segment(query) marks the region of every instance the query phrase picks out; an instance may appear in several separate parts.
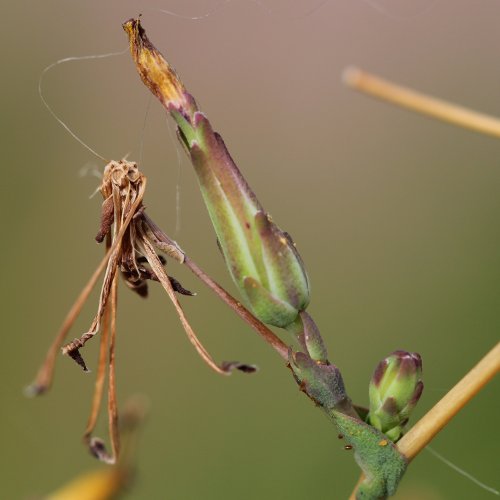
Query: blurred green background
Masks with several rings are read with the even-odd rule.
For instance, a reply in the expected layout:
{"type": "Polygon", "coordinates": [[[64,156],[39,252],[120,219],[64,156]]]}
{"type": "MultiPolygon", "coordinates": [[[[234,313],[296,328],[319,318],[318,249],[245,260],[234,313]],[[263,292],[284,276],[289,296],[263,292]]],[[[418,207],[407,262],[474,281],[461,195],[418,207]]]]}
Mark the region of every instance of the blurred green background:
{"type": "MultiPolygon", "coordinates": [[[[327,2],[300,0],[236,0],[220,7],[217,0],[86,1],[78,2],[47,0],[43,2],[10,2],[3,5],[1,134],[3,154],[2,205],[2,325],[0,498],[23,499],[51,491],[81,471],[99,467],[80,443],[93,387],[98,342],[89,343],[84,354],[94,374],[85,375],[68,359],[59,358],[53,391],[38,400],[25,399],[21,390],[31,380],[67,310],[101,257],[103,249],[92,241],[98,227],[100,197],[89,199],[99,180],[79,172],[104,166],[65,132],[42,106],[36,89],[42,69],[59,58],[123,50],[128,45],[120,23],[141,12],[147,33],[178,71],[226,143],[265,207],[284,230],[291,232],[308,267],[313,289],[311,310],[327,341],[332,359],[342,369],[350,395],[360,404],[366,404],[368,380],[378,360],[397,348],[420,352],[424,359],[425,390],[414,421],[427,410],[497,341],[500,319],[500,142],[427,119],[353,93],[342,85],[340,75],[346,65],[355,64],[414,88],[500,116],[499,2],[455,0],[349,0],[327,2]],[[161,14],[157,9],[168,9],[186,16],[214,14],[197,21],[161,14]]],[[[152,408],[142,438],[137,479],[128,499],[346,499],[359,473],[331,425],[299,391],[279,357],[185,270],[172,262],[168,270],[199,296],[181,299],[197,332],[215,357],[257,363],[262,370],[255,376],[218,377],[201,362],[184,334],[166,295],[155,285],[147,302],[120,287],[117,365],[119,401],[138,393],[148,395],[152,408]]],[[[139,159],[149,182],[146,203],[150,215],[211,275],[232,290],[190,165],[177,146],[162,110],[139,80],[128,54],[109,59],[69,63],[55,68],[44,77],[45,97],[72,129],[105,157],[139,159]]],[[[433,442],[433,448],[478,478],[498,488],[498,381],[494,381],[468,405],[433,442]]],[[[397,499],[486,499],[492,497],[424,451],[411,465],[397,499]]],[[[98,305],[95,292],[70,335],[77,336],[87,329],[98,305]]],[[[98,431],[105,436],[106,422],[102,418],[98,431]]]]}

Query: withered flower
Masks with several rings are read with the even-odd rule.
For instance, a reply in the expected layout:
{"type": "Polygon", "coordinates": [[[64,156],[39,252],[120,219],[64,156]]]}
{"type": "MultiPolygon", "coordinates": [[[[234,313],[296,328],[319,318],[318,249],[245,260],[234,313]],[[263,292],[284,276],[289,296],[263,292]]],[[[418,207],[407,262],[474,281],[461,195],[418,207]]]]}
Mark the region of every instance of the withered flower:
{"type": "Polygon", "coordinates": [[[106,462],[115,463],[119,450],[119,438],[117,430],[117,408],[115,392],[115,350],[116,330],[117,272],[119,270],[127,285],[142,297],[146,297],[148,292],[148,280],[158,281],[167,293],[174,306],[190,341],[204,361],[218,374],[229,374],[234,368],[249,373],[255,371],[255,367],[234,362],[216,363],[200,342],[192,329],[176,296],[175,292],[185,295],[195,295],[173,278],[168,276],[164,268],[166,261],[162,253],[182,264],[185,259],[185,254],[174,241],[170,240],[146,214],[143,199],[147,181],[134,162],[122,160],[109,162],[105,168],[100,189],[103,199],[100,227],[96,237],[97,242],[106,241],[106,255],[72,307],[48,353],[35,381],[26,391],[31,395],[41,394],[50,387],[57,353],[66,336],[102,272],[104,276],[97,312],[88,331],[63,347],[62,352],[76,361],[85,371],[89,371],[80,351],[89,340],[102,330],[97,376],[91,412],[84,437],[93,455],[106,462]],[[92,437],[103,395],[107,357],[109,358],[108,407],[112,453],[107,453],[102,440],[92,437]]]}

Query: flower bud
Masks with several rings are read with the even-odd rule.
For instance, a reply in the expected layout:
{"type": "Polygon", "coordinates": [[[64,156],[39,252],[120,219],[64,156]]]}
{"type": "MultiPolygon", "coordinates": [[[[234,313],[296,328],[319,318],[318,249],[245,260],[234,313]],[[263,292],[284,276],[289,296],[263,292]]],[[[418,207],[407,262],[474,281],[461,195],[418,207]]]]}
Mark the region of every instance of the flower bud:
{"type": "Polygon", "coordinates": [[[138,20],[129,20],[123,26],[129,37],[131,52],[138,71],[144,83],[159,100],[177,123],[179,139],[190,157],[198,177],[199,185],[219,242],[227,267],[246,303],[257,318],[265,323],[284,328],[293,324],[309,302],[309,283],[303,263],[289,235],[279,229],[262,207],[230,155],[220,135],[214,131],[206,116],[200,112],[194,99],[186,90],[173,69],[148,39],[138,20]]]}
{"type": "Polygon", "coordinates": [[[423,391],[423,382],[421,381],[422,363],[420,355],[416,353],[411,353],[404,351],[396,351],[380,362],[375,370],[369,385],[369,392],[370,408],[368,419],[370,424],[384,433],[392,440],[396,441],[402,436],[404,428],[411,412],[416,405],[423,391]]]}

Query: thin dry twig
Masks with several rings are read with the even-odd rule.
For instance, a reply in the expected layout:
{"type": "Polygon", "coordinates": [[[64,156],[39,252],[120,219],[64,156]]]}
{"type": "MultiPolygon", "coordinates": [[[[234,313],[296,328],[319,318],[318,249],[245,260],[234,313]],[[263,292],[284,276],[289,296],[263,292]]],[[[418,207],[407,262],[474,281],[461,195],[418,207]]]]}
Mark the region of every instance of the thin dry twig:
{"type": "Polygon", "coordinates": [[[111,252],[109,249],[108,251],[79,295],[67,314],[54,340],[48,350],[44,361],[41,366],[33,383],[27,387],[25,392],[29,396],[36,396],[44,393],[51,387],[52,383],[55,366],[55,362],[61,346],[65,340],[70,329],[76,320],[100,276],[107,266],[111,252]]]}
{"type": "Polygon", "coordinates": [[[119,456],[120,446],[120,439],[118,421],[118,409],[116,393],[116,380],[115,359],[116,337],[116,322],[117,300],[117,293],[118,281],[116,275],[112,283],[111,295],[111,332],[109,346],[108,388],[108,409],[109,431],[112,455],[112,463],[115,463],[119,456]]]}
{"type": "Polygon", "coordinates": [[[168,276],[165,271],[148,238],[142,235],[142,248],[145,255],[151,268],[158,278],[162,286],[165,290],[174,306],[184,329],[190,341],[202,359],[215,371],[220,374],[225,375],[230,374],[227,370],[217,364],[206,350],[198,339],[186,317],[184,312],[176,296],[173,288],[168,276]]]}
{"type": "MultiPolygon", "coordinates": [[[[184,253],[182,263],[187,267],[209,288],[264,339],[285,361],[288,361],[288,353],[289,349],[287,345],[273,332],[269,328],[256,318],[238,301],[233,297],[222,287],[205,273],[197,264],[184,253]]],[[[142,216],[148,224],[155,239],[155,243],[169,245],[175,245],[175,242],[168,237],[151,219],[145,212],[142,216]]]]}
{"type": "MultiPolygon", "coordinates": [[[[89,416],[83,438],[84,441],[92,451],[92,434],[95,428],[100,410],[104,390],[104,386],[106,371],[106,362],[110,323],[110,316],[111,312],[109,307],[107,307],[104,312],[102,324],[103,324],[100,342],[98,361],[98,368],[94,388],[94,392],[89,416]]],[[[108,253],[111,246],[111,237],[108,233],[106,237],[106,253],[108,253]]]]}
{"type": "Polygon", "coordinates": [[[91,448],[91,437],[96,425],[102,401],[106,371],[106,362],[109,333],[110,321],[110,309],[106,308],[103,318],[103,324],[100,343],[97,374],[94,388],[94,392],[89,416],[83,438],[85,443],[87,443],[91,448]]]}

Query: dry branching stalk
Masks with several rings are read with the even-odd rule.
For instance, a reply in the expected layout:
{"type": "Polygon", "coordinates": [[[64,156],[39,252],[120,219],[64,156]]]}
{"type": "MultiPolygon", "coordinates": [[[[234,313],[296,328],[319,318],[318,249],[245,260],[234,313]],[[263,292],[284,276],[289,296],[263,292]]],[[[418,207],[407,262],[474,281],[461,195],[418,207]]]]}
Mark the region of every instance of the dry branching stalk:
{"type": "Polygon", "coordinates": [[[256,370],[254,366],[233,362],[216,363],[198,339],[187,319],[175,294],[195,295],[183,287],[175,278],[168,276],[164,268],[166,262],[163,253],[180,263],[186,262],[184,253],[173,240],[169,239],[146,214],[142,203],[146,186],[146,179],[133,162],[123,160],[110,162],[105,168],[100,190],[104,200],[102,205],[101,222],[96,238],[99,243],[106,240],[107,251],[105,257],[71,309],[58,333],[34,382],[26,391],[31,395],[42,394],[51,386],[57,352],[103,270],[104,278],[99,300],[98,310],[88,331],[63,347],[62,352],[76,361],[85,371],[89,371],[79,350],[102,329],[97,375],[90,413],[83,439],[93,455],[107,463],[116,463],[119,453],[118,414],[116,398],[115,363],[117,293],[117,271],[119,270],[128,287],[144,298],[148,293],[147,280],[159,281],[174,305],[189,339],[203,360],[217,373],[225,375],[236,369],[250,374],[256,370]],[[107,357],[108,361],[108,413],[111,453],[107,453],[103,440],[93,436],[103,397],[107,357]]]}

